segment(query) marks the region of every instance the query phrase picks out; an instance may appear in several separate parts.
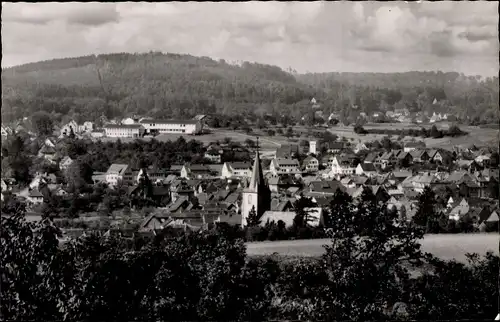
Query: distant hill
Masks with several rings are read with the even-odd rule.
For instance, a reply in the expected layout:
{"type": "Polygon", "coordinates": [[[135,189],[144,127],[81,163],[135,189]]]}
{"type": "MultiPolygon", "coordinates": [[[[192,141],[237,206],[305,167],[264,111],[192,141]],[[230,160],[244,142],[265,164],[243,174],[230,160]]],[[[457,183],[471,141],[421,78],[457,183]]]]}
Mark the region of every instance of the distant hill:
{"type": "Polygon", "coordinates": [[[94,120],[103,114],[110,118],[129,116],[135,114],[161,118],[174,117],[191,117],[197,114],[217,113],[231,115],[245,115],[266,113],[291,116],[298,119],[311,109],[310,100],[315,96],[323,113],[339,112],[344,117],[354,119],[361,110],[368,113],[406,107],[413,111],[427,111],[440,110],[452,113],[462,118],[476,119],[495,123],[498,118],[498,78],[483,80],[454,73],[415,72],[388,74],[366,73],[332,73],[293,75],[275,66],[245,62],[240,65],[229,64],[222,60],[216,61],[210,58],[166,53],[152,52],[141,54],[122,53],[51,60],[2,69],[2,120],[15,120],[42,109],[51,113],[56,121],[72,118],[84,120],[94,120]],[[352,106],[359,107],[354,113],[352,106]]]}

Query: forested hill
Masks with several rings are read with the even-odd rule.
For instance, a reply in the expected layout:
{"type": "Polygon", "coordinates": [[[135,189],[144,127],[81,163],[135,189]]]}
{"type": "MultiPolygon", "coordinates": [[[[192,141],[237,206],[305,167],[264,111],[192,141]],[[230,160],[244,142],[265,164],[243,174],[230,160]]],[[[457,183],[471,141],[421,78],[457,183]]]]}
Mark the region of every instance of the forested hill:
{"type": "Polygon", "coordinates": [[[88,119],[93,119],[103,114],[112,117],[136,114],[142,115],[147,114],[154,117],[188,117],[198,114],[218,113],[231,114],[240,114],[250,111],[261,111],[272,112],[274,106],[279,110],[309,101],[314,95],[314,91],[306,86],[297,82],[293,75],[282,71],[279,67],[246,62],[240,65],[229,64],[222,60],[216,61],[209,58],[186,55],[154,53],[142,54],[122,54],[116,54],[60,59],[23,65],[2,70],[2,87],[3,101],[2,116],[9,118],[29,115],[34,111],[41,109],[55,114],[56,119],[68,114],[88,119]]]}
{"type": "Polygon", "coordinates": [[[130,54],[126,53],[59,59],[28,64],[2,70],[2,118],[4,122],[31,115],[34,111],[43,110],[52,114],[55,121],[64,121],[73,118],[77,120],[96,120],[99,116],[122,117],[134,114],[163,118],[174,117],[190,117],[196,114],[218,113],[244,116],[250,113],[269,113],[300,118],[311,109],[309,103],[312,96],[319,100],[324,113],[337,112],[354,118],[352,106],[359,106],[354,114],[363,111],[368,113],[406,107],[412,111],[433,110],[452,113],[461,118],[477,119],[486,122],[498,122],[498,78],[482,80],[453,73],[414,72],[391,74],[351,73],[336,73],[293,75],[275,66],[244,62],[239,65],[229,64],[222,60],[216,61],[206,57],[152,52],[145,54],[130,54]],[[435,98],[439,104],[433,104],[435,98]]]}

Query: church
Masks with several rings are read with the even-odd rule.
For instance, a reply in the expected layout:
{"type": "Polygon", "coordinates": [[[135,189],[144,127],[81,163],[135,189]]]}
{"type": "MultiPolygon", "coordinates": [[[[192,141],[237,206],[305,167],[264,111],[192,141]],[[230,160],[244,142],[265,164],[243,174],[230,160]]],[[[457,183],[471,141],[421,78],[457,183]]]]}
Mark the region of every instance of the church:
{"type": "Polygon", "coordinates": [[[258,149],[257,149],[250,181],[249,185],[243,190],[242,197],[241,216],[242,214],[242,227],[247,226],[247,219],[249,214],[253,208],[259,217],[263,215],[265,211],[270,210],[271,204],[271,192],[268,185],[265,181],[263,173],[258,149]]]}

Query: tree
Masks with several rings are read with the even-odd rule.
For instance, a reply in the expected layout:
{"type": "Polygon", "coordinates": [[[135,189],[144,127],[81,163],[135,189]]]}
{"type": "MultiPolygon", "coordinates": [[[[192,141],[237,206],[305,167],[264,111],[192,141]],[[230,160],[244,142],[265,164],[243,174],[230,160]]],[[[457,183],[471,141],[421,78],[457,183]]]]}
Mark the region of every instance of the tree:
{"type": "Polygon", "coordinates": [[[260,217],[256,212],[255,207],[256,206],[253,206],[248,215],[247,220],[247,226],[251,227],[255,227],[260,225],[261,222],[260,217]]]}
{"type": "Polygon", "coordinates": [[[418,201],[417,210],[413,218],[414,223],[420,226],[426,227],[427,226],[437,219],[435,194],[430,187],[426,186],[423,191],[419,196],[418,201]]]}
{"type": "Polygon", "coordinates": [[[431,128],[429,135],[433,138],[438,138],[442,137],[442,133],[437,129],[436,125],[433,125],[431,128]]]}
{"type": "Polygon", "coordinates": [[[45,112],[41,111],[37,112],[32,115],[32,122],[35,133],[41,136],[51,135],[53,132],[53,120],[49,114],[45,112]]]}
{"type": "Polygon", "coordinates": [[[251,139],[247,139],[245,140],[245,144],[246,144],[248,148],[254,148],[256,145],[255,141],[251,139]]]}
{"type": "Polygon", "coordinates": [[[333,234],[331,245],[326,246],[326,252],[321,259],[322,265],[329,277],[321,299],[323,309],[322,318],[332,320],[372,320],[381,319],[387,315],[384,311],[386,303],[393,304],[401,301],[399,282],[409,280],[409,273],[406,267],[408,261],[417,265],[422,262],[422,255],[419,249],[418,239],[423,236],[423,231],[403,222],[397,221],[397,214],[386,210],[385,205],[377,203],[374,195],[368,190],[364,190],[355,208],[349,196],[342,192],[337,192],[330,206],[330,210],[333,234]]]}
{"type": "Polygon", "coordinates": [[[354,132],[357,134],[364,134],[369,133],[363,128],[364,127],[358,124],[356,124],[354,127],[354,132]]]}
{"type": "Polygon", "coordinates": [[[274,130],[270,129],[268,129],[267,132],[268,136],[275,136],[276,132],[274,130]]]}

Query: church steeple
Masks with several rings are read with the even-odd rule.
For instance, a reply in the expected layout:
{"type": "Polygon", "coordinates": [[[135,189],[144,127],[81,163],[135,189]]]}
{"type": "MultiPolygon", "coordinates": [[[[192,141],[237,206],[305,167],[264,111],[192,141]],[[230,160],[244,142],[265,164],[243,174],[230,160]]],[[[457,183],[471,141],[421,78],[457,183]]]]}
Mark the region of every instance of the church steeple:
{"type": "Polygon", "coordinates": [[[258,216],[262,216],[264,212],[270,209],[271,193],[269,188],[265,181],[261,164],[259,152],[258,139],[257,137],[257,149],[249,185],[242,193],[242,226],[246,226],[247,222],[246,221],[251,210],[255,210],[258,216]]]}
{"type": "Polygon", "coordinates": [[[258,141],[258,137],[257,139],[257,145],[256,154],[254,162],[252,174],[248,188],[250,190],[257,191],[260,186],[265,185],[265,182],[264,177],[261,166],[260,159],[258,141]]]}

